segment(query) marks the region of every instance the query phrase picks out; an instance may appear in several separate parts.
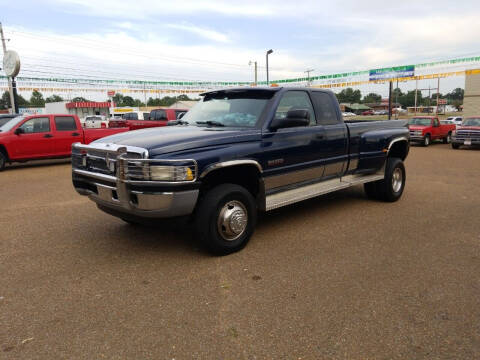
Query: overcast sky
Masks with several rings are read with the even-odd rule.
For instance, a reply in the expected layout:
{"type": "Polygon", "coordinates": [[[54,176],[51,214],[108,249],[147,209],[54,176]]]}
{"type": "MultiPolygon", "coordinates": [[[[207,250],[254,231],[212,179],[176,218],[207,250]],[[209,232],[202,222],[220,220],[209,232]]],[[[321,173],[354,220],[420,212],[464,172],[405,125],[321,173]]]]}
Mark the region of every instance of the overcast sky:
{"type": "MultiPolygon", "coordinates": [[[[393,2],[372,0],[356,1],[253,1],[183,0],[179,1],[115,0],[26,0],[22,1],[0,0],[0,19],[10,40],[8,47],[18,51],[22,59],[22,75],[70,77],[90,76],[100,78],[245,81],[253,80],[253,67],[248,65],[249,61],[259,61],[259,79],[265,79],[265,51],[271,48],[275,51],[270,57],[271,75],[273,79],[305,76],[305,69],[315,69],[314,75],[417,63],[480,54],[480,7],[478,1],[397,1],[393,2]]],[[[456,79],[444,82],[450,87],[460,85],[462,80],[456,79]]]]}

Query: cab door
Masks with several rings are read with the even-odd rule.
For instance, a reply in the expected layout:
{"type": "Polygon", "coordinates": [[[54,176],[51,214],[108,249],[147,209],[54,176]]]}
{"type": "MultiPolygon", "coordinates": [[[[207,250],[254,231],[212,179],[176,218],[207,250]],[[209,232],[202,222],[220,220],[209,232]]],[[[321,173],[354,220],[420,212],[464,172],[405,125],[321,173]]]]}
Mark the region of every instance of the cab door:
{"type": "Polygon", "coordinates": [[[298,183],[320,180],[323,176],[325,167],[320,155],[323,147],[325,134],[323,126],[317,123],[314,108],[308,91],[302,90],[291,90],[283,93],[276,110],[274,118],[284,118],[290,110],[307,110],[311,116],[309,126],[283,128],[273,131],[268,129],[262,133],[262,147],[263,155],[262,166],[264,170],[265,191],[270,192],[282,187],[298,183]]]}
{"type": "Polygon", "coordinates": [[[71,154],[71,147],[72,143],[81,141],[82,131],[77,129],[77,124],[73,116],[54,116],[54,122],[55,130],[53,135],[54,137],[54,151],[56,156],[67,156],[71,154]]]}
{"type": "Polygon", "coordinates": [[[51,123],[51,117],[47,116],[39,116],[37,117],[29,118],[16,128],[22,132],[17,134],[12,141],[13,149],[16,158],[32,159],[35,158],[52,156],[54,152],[54,140],[51,123]]]}
{"type": "Polygon", "coordinates": [[[442,137],[441,129],[439,120],[437,119],[439,118],[435,118],[433,119],[432,120],[432,139],[437,139],[442,137]]]}

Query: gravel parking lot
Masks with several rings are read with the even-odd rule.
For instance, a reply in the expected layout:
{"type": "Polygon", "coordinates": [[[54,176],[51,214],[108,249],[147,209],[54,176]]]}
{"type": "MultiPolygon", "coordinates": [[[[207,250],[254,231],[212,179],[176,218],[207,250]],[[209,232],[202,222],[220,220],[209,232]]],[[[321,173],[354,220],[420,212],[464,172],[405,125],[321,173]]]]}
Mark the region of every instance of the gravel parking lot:
{"type": "Polygon", "coordinates": [[[87,199],[76,194],[71,184],[70,164],[13,167],[0,174],[0,359],[385,359],[480,359],[480,150],[452,150],[449,145],[435,144],[427,148],[413,146],[406,163],[407,184],[403,199],[391,204],[367,200],[361,186],[274,211],[262,217],[254,237],[244,251],[225,257],[212,257],[198,246],[186,229],[177,226],[133,227],[101,212],[87,199]]]}

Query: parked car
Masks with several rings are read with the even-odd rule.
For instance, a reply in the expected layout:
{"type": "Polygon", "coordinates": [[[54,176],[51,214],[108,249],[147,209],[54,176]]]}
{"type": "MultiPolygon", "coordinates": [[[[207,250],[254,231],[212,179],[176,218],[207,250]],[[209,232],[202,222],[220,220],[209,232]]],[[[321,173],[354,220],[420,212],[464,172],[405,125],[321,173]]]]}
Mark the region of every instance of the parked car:
{"type": "Polygon", "coordinates": [[[90,115],[92,116],[87,116],[85,117],[85,121],[83,126],[86,128],[107,128],[109,123],[105,116],[101,115],[90,115]]]}
{"type": "Polygon", "coordinates": [[[110,120],[109,126],[114,128],[117,127],[127,127],[131,130],[135,130],[144,128],[166,126],[169,121],[173,121],[177,120],[179,116],[184,116],[180,114],[185,114],[188,110],[184,109],[154,109],[145,117],[146,112],[142,115],[143,119],[141,119],[138,113],[133,112],[124,114],[123,119],[119,120],[110,120]]]}
{"type": "Polygon", "coordinates": [[[410,132],[410,141],[420,143],[424,146],[429,146],[432,141],[441,139],[445,143],[451,143],[452,134],[456,127],[454,124],[441,124],[438,117],[432,116],[418,116],[410,119],[408,123],[410,132]]]}
{"type": "Polygon", "coordinates": [[[372,110],[367,110],[365,111],[364,111],[360,114],[363,115],[374,115],[374,111],[372,110]]]}
{"type": "Polygon", "coordinates": [[[345,117],[357,116],[356,115],[356,114],[352,112],[345,112],[341,114],[345,117]]]}
{"type": "Polygon", "coordinates": [[[457,125],[462,125],[462,117],[460,116],[452,116],[445,119],[448,120],[452,121],[457,125]]]}
{"type": "Polygon", "coordinates": [[[119,129],[85,129],[81,126],[79,118],[75,115],[56,114],[52,115],[41,115],[19,116],[12,119],[0,127],[0,171],[5,168],[6,163],[19,162],[36,159],[68,157],[71,153],[71,145],[75,142],[86,144],[106,136],[116,134],[128,130],[127,128],[119,129]]]}
{"type": "Polygon", "coordinates": [[[457,149],[462,145],[469,146],[476,145],[480,145],[480,116],[475,117],[469,117],[464,120],[461,125],[457,127],[456,131],[453,132],[452,141],[452,148],[457,149]]]}
{"type": "Polygon", "coordinates": [[[18,114],[0,114],[0,127],[7,123],[7,122],[16,117],[21,116],[18,114]]]}
{"type": "Polygon", "coordinates": [[[306,88],[244,88],[205,92],[202,100],[185,115],[176,125],[111,136],[88,145],[74,144],[72,150],[72,168],[73,185],[79,194],[88,196],[101,210],[131,223],[139,223],[147,219],[187,216],[192,218],[197,237],[215,254],[227,254],[242,249],[253,234],[258,211],[268,211],[320,195],[364,183],[366,193],[369,197],[386,201],[396,201],[401,197],[405,184],[405,168],[403,163],[409,151],[407,122],[402,120],[358,122],[343,121],[335,94],[329,90],[306,88]]]}

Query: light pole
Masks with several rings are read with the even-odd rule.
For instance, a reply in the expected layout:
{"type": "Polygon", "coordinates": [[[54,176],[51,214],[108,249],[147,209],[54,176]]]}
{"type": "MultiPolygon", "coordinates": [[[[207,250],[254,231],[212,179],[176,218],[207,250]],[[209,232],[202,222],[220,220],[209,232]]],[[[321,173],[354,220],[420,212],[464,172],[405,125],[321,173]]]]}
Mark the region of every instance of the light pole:
{"type": "Polygon", "coordinates": [[[267,83],[267,87],[269,84],[269,72],[268,59],[268,55],[274,52],[273,51],[272,49],[271,49],[266,52],[266,67],[267,83]]]}
{"type": "Polygon", "coordinates": [[[309,69],[303,72],[307,73],[307,85],[309,88],[310,84],[310,72],[312,72],[315,70],[313,69],[309,69]]]}
{"type": "Polygon", "coordinates": [[[257,61],[251,62],[253,61],[249,61],[249,65],[251,65],[253,62],[254,66],[254,70],[255,78],[254,84],[256,87],[257,83],[257,61]]]}

